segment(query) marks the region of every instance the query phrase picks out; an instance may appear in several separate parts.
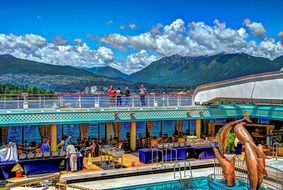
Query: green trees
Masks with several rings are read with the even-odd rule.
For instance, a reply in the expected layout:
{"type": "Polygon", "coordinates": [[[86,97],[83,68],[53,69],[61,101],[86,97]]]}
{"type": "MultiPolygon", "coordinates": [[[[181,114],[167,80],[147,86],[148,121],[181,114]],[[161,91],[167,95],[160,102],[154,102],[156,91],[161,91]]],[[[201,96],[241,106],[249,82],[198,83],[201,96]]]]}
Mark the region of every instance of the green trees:
{"type": "Polygon", "coordinates": [[[34,94],[52,94],[54,93],[50,90],[42,89],[35,87],[29,87],[26,85],[19,85],[7,83],[3,83],[5,84],[0,84],[0,94],[19,94],[23,93],[34,94]]]}

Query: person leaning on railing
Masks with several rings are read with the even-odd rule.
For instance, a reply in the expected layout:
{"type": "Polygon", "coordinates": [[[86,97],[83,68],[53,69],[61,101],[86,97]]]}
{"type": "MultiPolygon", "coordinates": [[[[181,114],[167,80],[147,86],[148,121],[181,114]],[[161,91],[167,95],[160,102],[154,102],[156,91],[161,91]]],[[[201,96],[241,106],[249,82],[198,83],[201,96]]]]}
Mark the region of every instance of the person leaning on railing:
{"type": "Polygon", "coordinates": [[[114,106],[115,104],[115,96],[116,92],[113,86],[110,86],[108,90],[109,100],[109,106],[114,106]]]}
{"type": "Polygon", "coordinates": [[[145,97],[147,93],[147,91],[143,84],[140,86],[140,97],[141,105],[144,106],[145,106],[145,97]]]}
{"type": "Polygon", "coordinates": [[[124,97],[125,95],[125,106],[129,106],[130,96],[131,96],[130,91],[127,85],[125,88],[124,97]]]}
{"type": "Polygon", "coordinates": [[[120,88],[117,88],[116,93],[116,100],[117,104],[116,102],[117,107],[122,106],[122,99],[123,93],[120,88]]]}

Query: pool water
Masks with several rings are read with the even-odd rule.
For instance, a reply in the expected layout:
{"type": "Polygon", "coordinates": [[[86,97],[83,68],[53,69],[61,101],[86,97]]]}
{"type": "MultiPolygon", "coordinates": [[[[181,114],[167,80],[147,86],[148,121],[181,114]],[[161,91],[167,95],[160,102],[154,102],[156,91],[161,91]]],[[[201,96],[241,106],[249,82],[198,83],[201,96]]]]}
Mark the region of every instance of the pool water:
{"type": "Polygon", "coordinates": [[[195,190],[208,190],[208,182],[207,177],[200,177],[196,178],[190,179],[177,180],[162,182],[153,183],[141,185],[130,186],[119,188],[114,188],[114,190],[185,190],[183,189],[188,190],[192,189],[195,190]]]}
{"type": "MultiPolygon", "coordinates": [[[[114,190],[220,190],[218,189],[225,190],[246,190],[250,189],[248,184],[243,182],[237,181],[233,187],[227,187],[224,180],[210,180],[206,177],[198,177],[196,178],[177,180],[162,182],[153,183],[140,185],[130,186],[118,188],[114,188],[114,190]]],[[[265,190],[265,188],[261,187],[260,190],[265,190]]]]}
{"type": "Polygon", "coordinates": [[[266,165],[270,166],[279,170],[283,171],[283,159],[277,159],[277,161],[274,157],[274,159],[267,159],[266,161],[266,165]]]}

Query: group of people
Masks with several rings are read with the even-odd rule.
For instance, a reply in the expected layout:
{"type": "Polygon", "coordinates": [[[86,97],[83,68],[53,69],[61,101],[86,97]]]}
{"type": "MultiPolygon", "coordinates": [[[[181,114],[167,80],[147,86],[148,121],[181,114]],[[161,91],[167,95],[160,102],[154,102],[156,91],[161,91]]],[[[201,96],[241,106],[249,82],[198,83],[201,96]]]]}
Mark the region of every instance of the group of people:
{"type": "MultiPolygon", "coordinates": [[[[109,100],[109,106],[115,106],[115,102],[117,107],[123,106],[122,105],[122,97],[124,97],[125,102],[124,106],[129,106],[130,98],[131,94],[129,89],[126,85],[124,92],[118,87],[116,90],[113,86],[110,86],[108,90],[109,100]]],[[[141,85],[139,89],[140,92],[139,92],[141,104],[143,106],[145,106],[145,97],[147,93],[147,91],[143,84],[141,85]]]]}

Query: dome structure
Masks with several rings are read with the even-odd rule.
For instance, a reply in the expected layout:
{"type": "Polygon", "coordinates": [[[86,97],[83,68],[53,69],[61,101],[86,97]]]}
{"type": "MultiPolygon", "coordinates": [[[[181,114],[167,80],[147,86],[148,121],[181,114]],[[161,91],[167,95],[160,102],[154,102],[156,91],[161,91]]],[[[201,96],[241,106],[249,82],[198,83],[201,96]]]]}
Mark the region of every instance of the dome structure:
{"type": "Polygon", "coordinates": [[[218,82],[204,85],[198,87],[195,91],[192,99],[193,105],[203,105],[218,104],[243,103],[249,103],[262,104],[266,103],[271,104],[283,104],[283,70],[278,72],[274,72],[264,73],[237,78],[218,82]]]}

